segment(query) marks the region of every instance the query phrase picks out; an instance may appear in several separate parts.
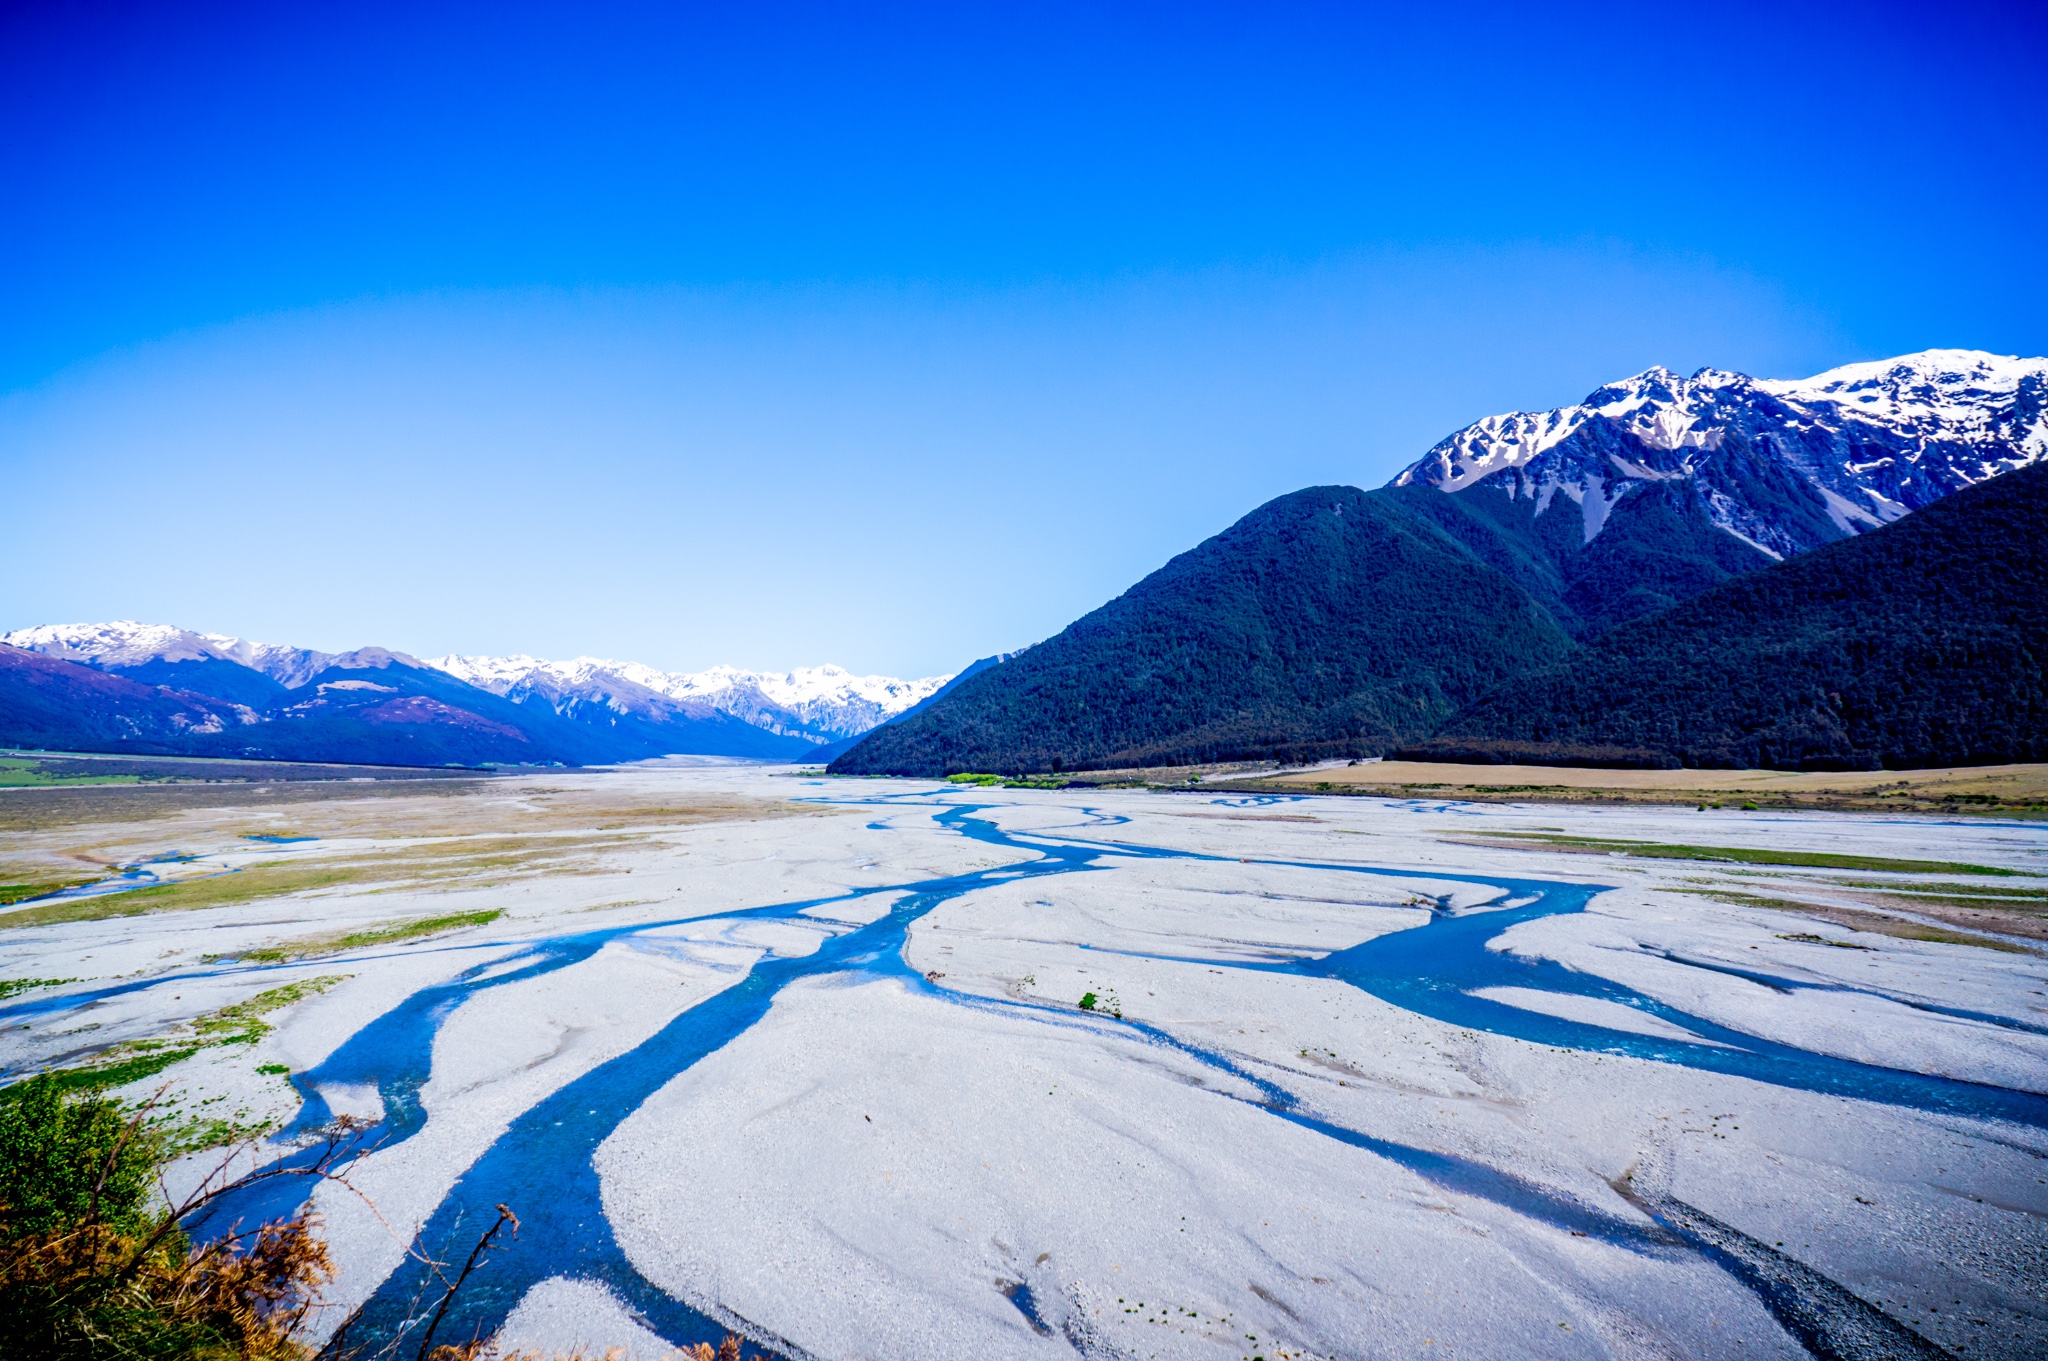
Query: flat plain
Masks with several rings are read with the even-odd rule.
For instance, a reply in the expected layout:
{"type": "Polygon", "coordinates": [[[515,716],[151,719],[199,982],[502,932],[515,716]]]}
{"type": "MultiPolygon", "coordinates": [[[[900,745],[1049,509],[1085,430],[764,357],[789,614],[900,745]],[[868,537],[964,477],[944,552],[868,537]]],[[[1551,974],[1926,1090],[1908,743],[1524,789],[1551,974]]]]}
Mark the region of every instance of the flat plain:
{"type": "MultiPolygon", "coordinates": [[[[425,1297],[420,1257],[466,1252],[502,1202],[524,1226],[464,1295],[452,1324],[528,1348],[619,1347],[650,1358],[731,1327],[790,1357],[2021,1357],[2048,1354],[2048,828],[2013,818],[1414,797],[1322,797],[1309,790],[1012,790],[672,762],[605,771],[370,785],[180,785],[0,790],[0,882],[25,890],[0,916],[0,1058],[13,1076],[51,1067],[141,1102],[190,1150],[178,1174],[196,1180],[249,1137],[242,1159],[293,1156],[353,1119],[356,1157],[312,1195],[342,1264],[325,1327],[358,1310],[361,1337],[410,1337],[425,1297]]],[[[296,1209],[274,1198],[230,1208],[252,1218],[296,1209]]]]}
{"type": "Polygon", "coordinates": [[[2041,816],[2048,807],[2048,765],[2030,764],[1901,771],[1804,771],[1699,769],[1633,770],[1443,763],[1388,760],[1253,777],[1257,784],[1289,789],[1335,789],[1403,797],[1418,795],[1475,799],[1682,804],[1742,803],[1841,810],[1924,812],[1996,811],[2007,817],[2041,816]]]}

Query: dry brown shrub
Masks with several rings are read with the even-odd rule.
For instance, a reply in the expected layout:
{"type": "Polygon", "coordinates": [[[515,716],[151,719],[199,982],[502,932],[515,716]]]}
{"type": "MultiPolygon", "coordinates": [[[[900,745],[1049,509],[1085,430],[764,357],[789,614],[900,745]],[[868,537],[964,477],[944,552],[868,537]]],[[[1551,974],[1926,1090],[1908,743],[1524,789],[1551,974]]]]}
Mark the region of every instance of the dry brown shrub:
{"type": "Polygon", "coordinates": [[[124,1232],[99,1222],[66,1231],[17,1237],[0,1256],[0,1295],[11,1333],[8,1352],[54,1358],[110,1355],[189,1358],[193,1361],[302,1361],[305,1351],[293,1336],[335,1272],[312,1217],[266,1225],[246,1241],[189,1249],[174,1224],[157,1226],[148,1234],[124,1232]]]}

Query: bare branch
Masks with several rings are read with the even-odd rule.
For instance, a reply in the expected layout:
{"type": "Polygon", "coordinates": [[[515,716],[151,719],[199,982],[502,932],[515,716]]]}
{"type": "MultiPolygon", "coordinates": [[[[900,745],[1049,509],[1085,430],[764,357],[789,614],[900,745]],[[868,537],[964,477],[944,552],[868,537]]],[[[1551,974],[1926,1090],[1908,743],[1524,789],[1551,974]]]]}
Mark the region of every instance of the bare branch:
{"type": "Polygon", "coordinates": [[[425,1332],[418,1354],[418,1361],[427,1361],[434,1334],[453,1299],[476,1266],[498,1232],[509,1222],[516,1240],[519,1222],[509,1207],[501,1203],[497,1207],[500,1217],[480,1238],[464,1267],[454,1282],[450,1284],[425,1332]]]}

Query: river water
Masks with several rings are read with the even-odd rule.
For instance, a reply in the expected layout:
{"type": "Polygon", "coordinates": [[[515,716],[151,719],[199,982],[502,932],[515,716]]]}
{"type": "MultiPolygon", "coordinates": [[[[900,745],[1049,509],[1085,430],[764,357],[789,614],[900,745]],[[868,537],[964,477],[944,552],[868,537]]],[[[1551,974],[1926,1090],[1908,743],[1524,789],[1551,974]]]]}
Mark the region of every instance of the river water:
{"type": "MultiPolygon", "coordinates": [[[[1313,1116],[1283,1087],[1220,1053],[1153,1027],[1039,1004],[955,993],[913,971],[903,957],[909,927],[941,904],[987,886],[1082,873],[1130,857],[1224,863],[1224,858],[1115,840],[1118,816],[1088,809],[1089,834],[1006,833],[989,814],[1001,805],[907,796],[894,807],[928,805],[941,827],[1030,859],[976,872],[718,914],[718,920],[788,921],[824,933],[813,953],[762,956],[739,981],[681,1012],[637,1047],[591,1070],[530,1108],[456,1178],[419,1239],[427,1253],[460,1258],[506,1203],[523,1223],[517,1240],[501,1243],[439,1324],[441,1341],[490,1334],[534,1285],[557,1276],[604,1285],[653,1331],[680,1345],[719,1335],[725,1328],[644,1280],[620,1248],[603,1211],[594,1155],[619,1124],[665,1084],[755,1025],[791,983],[834,973],[884,976],[963,1007],[997,1009],[1052,1025],[1108,1027],[1137,1043],[1169,1047],[1240,1080],[1251,1104],[1289,1122],[1390,1159],[1445,1189],[1490,1201],[1540,1221],[1651,1254],[1718,1250],[1673,1215],[1621,1216],[1465,1157],[1390,1141],[1313,1116]],[[889,898],[886,912],[867,922],[832,919],[832,907],[889,898]]],[[[1320,956],[1232,963],[1205,957],[1202,964],[1338,980],[1399,1007],[1467,1029],[1743,1077],[1778,1086],[1928,1111],[2048,1128],[2048,1100],[2034,1094],[1869,1065],[1801,1050],[1692,1016],[1614,982],[1487,947],[1513,925],[1586,907],[1599,885],[1305,861],[1252,862],[1401,881],[1479,885],[1494,891],[1494,910],[1437,908],[1423,925],[1320,956]],[[1619,1004],[1700,1037],[1695,1041],[1623,1031],[1508,1006],[1473,993],[1503,985],[1619,1004]]],[[[699,916],[556,935],[493,950],[488,961],[416,992],[351,1036],[317,1067],[292,1078],[306,1102],[278,1142],[286,1162],[309,1162],[316,1150],[287,1151],[332,1124],[322,1087],[374,1085],[385,1112],[361,1146],[387,1149],[416,1135],[432,1117],[420,1104],[439,1027],[467,998],[582,962],[616,939],[708,919],[699,916]]],[[[350,1330],[349,1341],[377,1346],[406,1336],[441,1291],[426,1268],[410,1258],[377,1289],[350,1330]]],[[[276,1178],[212,1205],[197,1235],[293,1213],[311,1188],[303,1178],[276,1178]]],[[[1772,1304],[1772,1312],[1819,1355],[1916,1355],[1910,1333],[1890,1351],[1828,1351],[1829,1341],[1772,1304]]],[[[1775,1284],[1745,1279],[1770,1305],[1775,1284]]],[[[1790,990],[1809,984],[1757,976],[1765,985],[1790,990]]],[[[1037,1325],[1028,1291],[1012,1300],[1037,1325]]]]}

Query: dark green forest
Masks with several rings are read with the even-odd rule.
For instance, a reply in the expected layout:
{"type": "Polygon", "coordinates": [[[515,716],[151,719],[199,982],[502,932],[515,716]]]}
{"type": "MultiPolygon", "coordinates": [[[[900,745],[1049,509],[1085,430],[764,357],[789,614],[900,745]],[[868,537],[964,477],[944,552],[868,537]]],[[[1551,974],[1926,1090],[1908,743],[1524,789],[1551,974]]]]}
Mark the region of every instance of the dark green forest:
{"type": "Polygon", "coordinates": [[[1446,723],[1438,740],[1447,747],[1483,740],[1652,749],[1686,765],[1804,769],[1908,768],[2048,760],[2048,692],[2044,692],[2044,657],[2048,657],[2048,464],[1967,488],[1882,529],[1820,548],[1715,587],[1665,612],[1611,629],[1574,658],[1507,686],[1446,723]]]}
{"type": "MultiPolygon", "coordinates": [[[[832,764],[834,772],[942,775],[966,770],[1010,774],[1244,759],[1304,760],[1394,753],[1447,759],[1625,766],[1916,767],[2048,759],[2042,659],[2048,647],[2048,465],[1970,487],[1893,524],[1777,564],[1712,525],[1695,489],[1679,481],[1630,494],[1587,541],[1575,506],[1537,516],[1534,499],[1486,487],[1453,497],[1429,488],[1312,488],[1271,501],[1043,644],[963,682],[926,710],[875,732],[832,764]]],[[[1788,481],[1785,496],[1814,496],[1788,481]]]]}
{"type": "Polygon", "coordinates": [[[1164,567],[1053,638],[960,684],[930,709],[878,730],[831,766],[837,772],[943,773],[972,770],[1006,774],[1096,767],[1370,754],[1429,733],[1515,672],[1568,656],[1573,644],[1554,618],[1514,582],[1395,499],[1346,487],[1317,487],[1278,498],[1164,567]]]}

